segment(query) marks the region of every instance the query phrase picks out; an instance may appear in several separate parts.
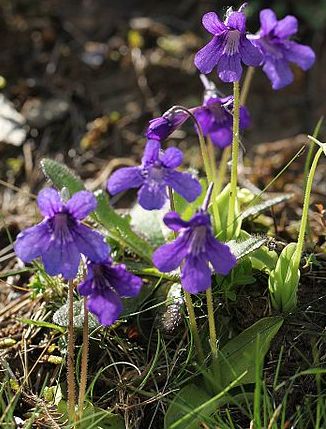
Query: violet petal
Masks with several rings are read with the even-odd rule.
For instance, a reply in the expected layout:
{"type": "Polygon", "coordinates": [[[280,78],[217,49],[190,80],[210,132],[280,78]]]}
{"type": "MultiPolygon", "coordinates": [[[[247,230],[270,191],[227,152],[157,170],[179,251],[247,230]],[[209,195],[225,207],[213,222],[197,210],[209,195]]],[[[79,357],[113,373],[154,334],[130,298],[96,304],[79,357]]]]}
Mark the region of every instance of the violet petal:
{"type": "Polygon", "coordinates": [[[80,259],[80,254],[71,237],[64,235],[60,235],[62,236],[52,239],[46,251],[42,253],[42,258],[46,272],[50,275],[54,276],[55,275],[61,274],[67,279],[73,279],[77,275],[80,259]]]}
{"type": "Polygon", "coordinates": [[[175,270],[179,266],[186,255],[188,250],[187,245],[186,237],[181,235],[171,242],[163,245],[156,250],[153,254],[152,259],[155,266],[162,272],[169,272],[175,270]]]}
{"type": "Polygon", "coordinates": [[[110,282],[115,290],[117,291],[120,296],[125,297],[134,297],[138,295],[143,283],[140,277],[133,274],[126,270],[126,266],[123,264],[118,264],[111,267],[108,271],[110,274],[110,282]]]}
{"type": "Polygon", "coordinates": [[[159,151],[160,153],[161,147],[160,142],[156,140],[148,140],[145,147],[144,153],[142,159],[142,164],[145,165],[149,163],[153,163],[158,160],[159,156],[159,151]]]}
{"type": "Polygon", "coordinates": [[[282,39],[287,38],[297,33],[298,29],[298,20],[293,16],[289,15],[284,18],[278,21],[274,29],[274,34],[280,38],[282,39]]]}
{"type": "Polygon", "coordinates": [[[210,133],[211,140],[214,145],[222,149],[232,144],[232,130],[229,128],[221,128],[216,131],[210,133]]]}
{"type": "Polygon", "coordinates": [[[106,289],[105,293],[93,293],[88,299],[88,303],[87,303],[89,311],[90,311],[96,315],[100,323],[104,326],[109,326],[113,324],[119,317],[122,311],[122,302],[119,296],[112,291],[106,289]]]}
{"type": "Polygon", "coordinates": [[[96,262],[100,262],[107,259],[109,251],[109,247],[105,241],[103,235],[96,231],[83,224],[77,224],[70,230],[76,246],[79,252],[83,254],[88,257],[91,261],[96,262]]]}
{"type": "Polygon", "coordinates": [[[225,24],[221,21],[215,12],[209,12],[205,14],[204,14],[202,18],[202,23],[205,29],[209,32],[214,35],[218,35],[222,33],[227,30],[227,28],[225,24]]]}
{"type": "Polygon", "coordinates": [[[261,28],[263,35],[269,34],[269,33],[273,31],[273,30],[277,24],[277,19],[275,13],[270,9],[263,9],[260,13],[260,18],[261,28]]]}
{"type": "Polygon", "coordinates": [[[313,50],[308,46],[297,43],[293,41],[286,41],[286,48],[284,52],[285,58],[289,61],[294,63],[304,70],[308,70],[315,62],[315,54],[313,50]]]}
{"type": "Polygon", "coordinates": [[[236,258],[231,252],[229,247],[225,244],[218,241],[212,236],[210,235],[207,239],[206,253],[215,270],[218,274],[227,275],[230,271],[236,264],[236,258]]]}
{"type": "Polygon", "coordinates": [[[182,270],[181,280],[183,288],[188,292],[193,294],[205,291],[210,287],[211,283],[211,272],[208,266],[208,264],[204,257],[200,256],[190,256],[186,258],[185,264],[182,270]]]}
{"type": "Polygon", "coordinates": [[[181,165],[183,161],[183,155],[182,151],[174,147],[169,147],[171,148],[166,149],[164,153],[160,156],[160,159],[164,166],[170,168],[175,168],[181,165]]]}
{"type": "Polygon", "coordinates": [[[165,177],[165,183],[170,186],[179,194],[188,201],[191,202],[195,200],[201,193],[201,186],[198,180],[190,174],[172,170],[168,171],[165,177]]]}
{"type": "Polygon", "coordinates": [[[239,54],[229,55],[224,54],[220,58],[218,62],[217,67],[218,74],[221,80],[225,82],[232,82],[239,81],[241,77],[242,71],[241,58],[239,54]]]}
{"type": "Polygon", "coordinates": [[[241,38],[241,39],[239,47],[239,51],[241,56],[242,61],[248,66],[252,66],[256,67],[259,66],[263,59],[263,57],[259,49],[250,42],[252,41],[248,40],[245,36],[241,38]]]}
{"type": "Polygon", "coordinates": [[[266,60],[266,61],[263,67],[263,70],[266,74],[272,83],[272,87],[276,90],[285,87],[293,81],[293,74],[287,62],[283,60],[266,60]]]}
{"type": "Polygon", "coordinates": [[[81,191],[74,194],[69,200],[66,205],[66,207],[71,215],[76,219],[82,220],[87,216],[96,209],[97,203],[95,196],[91,192],[85,191],[81,191]]]}
{"type": "Polygon", "coordinates": [[[235,11],[231,13],[228,17],[226,21],[227,26],[237,30],[243,34],[246,30],[246,17],[244,13],[235,11]]]}
{"type": "Polygon", "coordinates": [[[124,167],[126,168],[121,168],[114,172],[108,180],[107,187],[108,190],[111,195],[116,195],[116,194],[131,188],[137,188],[141,186],[144,180],[141,174],[141,171],[139,167],[124,167]]]}
{"type": "Polygon", "coordinates": [[[138,194],[138,201],[141,206],[142,207],[147,210],[152,210],[161,209],[166,201],[167,197],[165,186],[163,186],[158,183],[151,180],[149,183],[145,182],[143,186],[139,189],[138,194]]]}
{"type": "Polygon", "coordinates": [[[60,196],[59,192],[53,188],[43,188],[39,193],[37,199],[38,206],[42,215],[46,217],[51,217],[55,214],[61,211],[63,207],[63,203],[60,196]]]}
{"type": "Polygon", "coordinates": [[[49,220],[45,220],[40,223],[32,227],[26,229],[19,233],[17,237],[14,245],[14,249],[18,257],[25,262],[30,262],[41,255],[43,251],[47,248],[51,239],[51,231],[49,223],[49,220]]]}
{"type": "Polygon", "coordinates": [[[214,36],[211,41],[196,53],[194,61],[195,65],[200,71],[202,73],[206,74],[210,73],[217,64],[222,53],[222,46],[225,38],[221,36],[219,37],[214,36]]]}
{"type": "Polygon", "coordinates": [[[164,216],[163,220],[166,225],[171,229],[174,231],[178,231],[183,228],[187,228],[189,226],[189,222],[183,220],[177,212],[169,212],[164,216]]]}

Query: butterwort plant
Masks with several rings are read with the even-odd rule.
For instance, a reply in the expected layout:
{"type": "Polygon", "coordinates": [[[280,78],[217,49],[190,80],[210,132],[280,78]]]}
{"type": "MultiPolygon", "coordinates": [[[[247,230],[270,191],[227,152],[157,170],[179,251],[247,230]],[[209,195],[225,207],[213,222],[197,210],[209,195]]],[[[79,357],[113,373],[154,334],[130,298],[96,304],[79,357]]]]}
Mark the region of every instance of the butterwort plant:
{"type": "Polygon", "coordinates": [[[73,279],[77,274],[82,254],[86,256],[93,261],[99,262],[107,257],[109,250],[104,238],[101,234],[81,222],[96,208],[97,202],[93,194],[87,191],[76,192],[66,203],[62,198],[59,192],[53,188],[45,188],[38,194],[37,201],[40,211],[44,218],[42,222],[21,232],[17,237],[14,247],[17,257],[28,263],[40,256],[47,273],[52,276],[61,274],[67,279],[73,279]]]}
{"type": "MultiPolygon", "coordinates": [[[[52,276],[61,274],[65,279],[69,280],[69,312],[67,366],[68,370],[68,407],[70,420],[75,421],[74,341],[73,324],[73,280],[77,274],[82,254],[88,258],[86,279],[78,286],[79,293],[88,298],[86,302],[88,309],[95,314],[102,325],[108,326],[115,322],[121,314],[122,308],[121,297],[133,297],[137,295],[142,285],[142,279],[128,272],[124,264],[113,264],[113,260],[109,255],[109,248],[103,235],[81,222],[92,212],[96,209],[97,201],[94,195],[87,191],[81,191],[74,194],[68,201],[64,201],[61,194],[53,188],[45,188],[38,194],[37,201],[41,213],[44,217],[42,222],[21,232],[17,237],[14,247],[18,257],[28,263],[41,256],[46,272],[52,276]]],[[[83,347],[79,401],[80,414],[83,407],[87,377],[88,329],[88,317],[85,311],[84,322],[83,347]]]]}
{"type": "MultiPolygon", "coordinates": [[[[203,104],[199,106],[193,107],[188,110],[189,114],[185,111],[178,111],[178,106],[170,109],[160,117],[151,120],[147,129],[146,134],[147,138],[155,139],[162,142],[166,139],[188,119],[192,114],[198,122],[205,137],[209,137],[214,145],[219,148],[222,149],[232,144],[233,110],[233,96],[219,97],[215,87],[212,82],[209,82],[210,88],[206,88],[204,93],[203,104]]],[[[240,130],[244,130],[250,126],[250,117],[248,109],[242,105],[240,108],[240,117],[239,122],[240,130]]]]}
{"type": "MultiPolygon", "coordinates": [[[[221,98],[215,95],[209,95],[204,97],[203,105],[195,110],[194,114],[201,127],[205,137],[209,137],[215,146],[221,149],[231,145],[232,141],[233,115],[233,96],[229,96],[221,98]]],[[[239,125],[241,130],[247,129],[250,123],[250,118],[248,110],[244,106],[240,106],[240,121],[239,125]]]]}
{"type": "Polygon", "coordinates": [[[293,16],[289,15],[278,21],[275,14],[271,9],[265,9],[260,12],[260,19],[261,27],[257,35],[251,38],[254,45],[260,49],[263,58],[262,62],[263,70],[271,81],[273,89],[278,90],[290,84],[293,80],[293,74],[290,67],[290,63],[296,63],[302,70],[307,70],[315,63],[315,55],[312,49],[308,46],[296,42],[289,39],[298,32],[298,20],[293,16]]]}
{"type": "Polygon", "coordinates": [[[227,275],[236,263],[236,258],[231,252],[229,246],[217,240],[213,235],[211,221],[209,213],[205,210],[201,209],[188,221],[182,220],[177,212],[168,212],[164,217],[164,223],[172,230],[178,234],[177,238],[171,242],[163,245],[156,250],[153,255],[153,261],[155,266],[162,272],[170,272],[181,266],[181,279],[182,287],[188,292],[194,294],[207,290],[211,285],[211,279],[212,273],[209,263],[211,264],[215,272],[223,275],[227,275]]]}
{"type": "Polygon", "coordinates": [[[200,292],[206,291],[207,304],[210,338],[210,343],[213,356],[217,356],[217,342],[211,282],[212,272],[210,267],[210,263],[218,274],[227,275],[236,263],[236,258],[232,253],[227,245],[218,241],[214,236],[210,216],[207,211],[212,192],[213,183],[211,183],[208,189],[207,194],[202,207],[189,221],[182,220],[178,213],[172,212],[166,214],[163,220],[168,227],[173,230],[175,235],[179,234],[175,240],[162,246],[155,251],[153,255],[153,261],[155,266],[162,272],[169,272],[181,267],[181,283],[184,290],[190,325],[199,358],[203,361],[203,355],[201,343],[190,294],[196,294],[200,292]]]}
{"type": "Polygon", "coordinates": [[[122,311],[123,307],[121,298],[133,297],[137,296],[142,285],[142,280],[138,277],[127,271],[125,264],[113,264],[113,258],[109,257],[100,263],[88,261],[87,265],[87,270],[88,274],[83,282],[79,284],[78,291],[81,295],[87,297],[88,309],[96,315],[102,326],[111,326],[119,317],[122,311]]]}
{"type": "Polygon", "coordinates": [[[242,63],[248,66],[258,67],[262,60],[262,55],[260,51],[252,42],[248,37],[246,29],[246,18],[244,11],[246,4],[243,4],[237,12],[230,8],[228,9],[224,22],[219,18],[215,12],[209,12],[204,15],[202,19],[202,23],[205,29],[213,35],[212,40],[197,53],[195,57],[195,64],[202,74],[209,74],[215,67],[219,77],[223,82],[235,82],[240,80],[242,73],[242,63]]]}
{"type": "Polygon", "coordinates": [[[148,140],[143,155],[141,166],[137,167],[128,167],[122,168],[113,173],[109,179],[107,184],[107,188],[110,194],[114,195],[131,188],[139,188],[138,195],[138,202],[144,209],[149,210],[161,209],[168,198],[168,187],[170,187],[188,201],[192,202],[201,194],[201,186],[198,180],[192,174],[178,171],[175,169],[183,163],[183,154],[180,149],[172,147],[162,151],[159,140],[148,140]]]}

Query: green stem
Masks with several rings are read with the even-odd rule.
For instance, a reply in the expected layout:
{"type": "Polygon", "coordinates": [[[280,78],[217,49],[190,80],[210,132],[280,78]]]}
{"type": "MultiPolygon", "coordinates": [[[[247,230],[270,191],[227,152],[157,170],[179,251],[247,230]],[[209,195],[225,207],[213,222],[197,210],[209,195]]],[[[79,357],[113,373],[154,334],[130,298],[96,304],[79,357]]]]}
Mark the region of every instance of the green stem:
{"type": "Polygon", "coordinates": [[[82,419],[84,405],[85,395],[87,383],[88,359],[89,343],[89,317],[87,305],[87,299],[85,296],[84,301],[84,310],[83,333],[82,355],[81,362],[81,372],[79,392],[78,405],[78,419],[82,419]]]}
{"type": "MultiPolygon", "coordinates": [[[[184,291],[185,300],[189,321],[190,329],[194,340],[195,348],[198,357],[201,363],[204,361],[204,355],[198,329],[197,321],[196,320],[194,308],[191,296],[188,292],[184,291]]],[[[172,188],[168,188],[169,193],[170,205],[171,211],[175,211],[175,207],[172,188]]],[[[174,236],[176,239],[176,234],[174,231],[174,236]]]]}
{"type": "Polygon", "coordinates": [[[213,219],[216,233],[220,229],[221,225],[220,213],[216,201],[218,194],[217,190],[218,186],[218,174],[216,164],[215,149],[209,137],[207,137],[208,148],[207,152],[209,156],[210,165],[210,169],[209,171],[211,175],[207,174],[208,183],[214,183],[212,194],[212,203],[213,219]]]}
{"type": "Polygon", "coordinates": [[[222,190],[225,178],[227,171],[227,164],[231,154],[231,147],[229,146],[223,150],[219,166],[217,182],[215,186],[214,186],[216,194],[219,195],[219,194],[222,190]]]}
{"type": "Polygon", "coordinates": [[[310,200],[310,196],[312,188],[313,181],[317,165],[320,157],[323,152],[323,148],[319,148],[319,149],[315,155],[314,159],[311,166],[306,185],[304,198],[303,209],[300,227],[297,246],[293,259],[293,265],[294,269],[298,269],[300,264],[301,256],[303,248],[308,215],[310,200]]]}
{"type": "Polygon", "coordinates": [[[196,352],[201,363],[204,361],[204,355],[200,338],[196,319],[192,300],[191,296],[188,292],[184,291],[185,300],[189,319],[190,328],[194,341],[196,352]]]}
{"type": "Polygon", "coordinates": [[[229,239],[233,238],[234,228],[234,221],[236,198],[237,188],[238,168],[239,146],[239,119],[240,105],[239,101],[240,97],[239,81],[234,82],[234,98],[233,121],[233,129],[232,152],[231,179],[230,188],[230,195],[228,212],[227,223],[227,233],[229,239]]]}
{"type": "Polygon", "coordinates": [[[213,298],[212,289],[210,286],[206,291],[207,308],[208,320],[209,324],[210,344],[211,349],[213,357],[216,358],[217,356],[217,340],[216,329],[214,313],[213,298]]]}
{"type": "MultiPolygon", "coordinates": [[[[304,189],[306,188],[307,180],[314,152],[315,146],[314,142],[310,141],[309,149],[306,160],[304,170],[304,189]]],[[[316,137],[317,139],[324,117],[322,116],[316,125],[312,135],[315,139],[316,137]]],[[[314,242],[313,241],[313,238],[309,220],[308,218],[307,223],[307,235],[308,233],[310,243],[314,242]]]]}
{"type": "MultiPolygon", "coordinates": [[[[312,160],[315,147],[315,143],[314,142],[310,140],[309,149],[306,160],[304,170],[304,190],[306,187],[306,185],[309,172],[311,163],[312,160]]],[[[321,117],[316,125],[312,135],[315,138],[317,138],[323,121],[324,117],[321,117]]]]}
{"type": "Polygon", "coordinates": [[[67,357],[67,372],[68,394],[68,413],[70,422],[73,423],[75,422],[75,376],[74,353],[74,348],[75,344],[74,337],[74,319],[73,296],[74,290],[73,281],[69,281],[68,284],[69,289],[68,294],[68,304],[69,308],[68,313],[69,316],[68,321],[68,334],[67,357]]]}

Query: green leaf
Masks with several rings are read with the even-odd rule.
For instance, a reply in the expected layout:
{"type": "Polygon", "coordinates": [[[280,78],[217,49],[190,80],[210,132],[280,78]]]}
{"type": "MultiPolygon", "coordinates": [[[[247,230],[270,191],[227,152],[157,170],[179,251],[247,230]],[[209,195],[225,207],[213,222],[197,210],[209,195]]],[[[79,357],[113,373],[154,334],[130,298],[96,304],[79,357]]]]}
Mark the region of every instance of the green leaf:
{"type": "Polygon", "coordinates": [[[130,224],[134,232],[148,241],[152,246],[157,247],[165,243],[165,239],[172,231],[164,224],[163,219],[168,210],[165,208],[158,210],[146,210],[142,208],[139,204],[135,204],[130,212],[130,224]]]}
{"type": "Polygon", "coordinates": [[[226,298],[235,301],[236,299],[236,286],[242,286],[255,283],[257,281],[253,275],[251,262],[249,257],[242,259],[240,263],[235,266],[230,274],[226,276],[216,275],[216,277],[218,288],[222,290],[226,298]]]}
{"type": "Polygon", "coordinates": [[[192,384],[185,386],[178,394],[170,405],[165,416],[164,425],[164,429],[197,429],[201,426],[201,422],[214,423],[210,417],[218,408],[228,402],[230,398],[227,392],[241,382],[241,379],[245,376],[245,372],[231,382],[225,389],[215,395],[210,394],[202,387],[200,383],[192,384]]]}
{"type": "MultiPolygon", "coordinates": [[[[267,271],[268,273],[275,268],[277,262],[278,256],[276,252],[269,250],[266,246],[262,245],[251,253],[250,253],[249,257],[252,263],[252,267],[261,271],[267,271]]],[[[244,241],[250,239],[252,236],[242,229],[240,233],[240,238],[244,240],[244,241]]],[[[265,243],[268,239],[268,237],[265,237],[265,243]]]]}
{"type": "Polygon", "coordinates": [[[269,250],[266,246],[262,246],[262,247],[258,249],[251,254],[250,253],[249,257],[252,263],[252,267],[260,271],[265,271],[269,273],[275,268],[278,258],[278,256],[276,252],[272,250],[269,250]]]}
{"type": "Polygon", "coordinates": [[[200,183],[202,187],[202,191],[199,197],[193,202],[189,202],[182,197],[178,193],[173,192],[173,194],[175,209],[180,215],[184,220],[189,220],[202,205],[206,195],[207,189],[207,183],[206,179],[199,179],[200,183]]]}
{"type": "Polygon", "coordinates": [[[226,243],[230,248],[231,252],[235,255],[238,260],[246,256],[255,251],[265,244],[267,240],[267,237],[257,236],[250,236],[249,234],[249,238],[248,238],[243,241],[238,241],[232,240],[226,243]]]}
{"type": "MultiPolygon", "coordinates": [[[[114,414],[104,409],[96,407],[89,402],[86,402],[86,406],[83,411],[83,416],[78,422],[78,429],[125,429],[125,426],[123,418],[120,415],[114,414]]],[[[67,420],[67,401],[61,400],[58,405],[57,411],[63,415],[62,420],[67,420]]]]}
{"type": "MultiPolygon", "coordinates": [[[[59,308],[53,315],[53,320],[56,325],[53,326],[60,325],[57,327],[65,332],[64,326],[66,328],[68,325],[68,302],[59,308]]],[[[74,318],[73,322],[74,328],[79,329],[83,329],[84,313],[84,307],[83,300],[79,300],[74,302],[73,306],[74,310],[74,318]]],[[[90,312],[89,315],[89,329],[92,330],[96,328],[100,325],[95,318],[90,312]]]]}
{"type": "Polygon", "coordinates": [[[280,328],[283,322],[283,317],[268,317],[260,320],[245,330],[236,337],[232,339],[218,352],[218,356],[213,362],[209,370],[206,375],[208,381],[214,392],[218,392],[222,390],[238,377],[241,374],[246,373],[242,379],[240,384],[254,383],[256,375],[256,368],[262,361],[270,346],[271,341],[280,328]],[[257,338],[259,341],[259,347],[257,350],[257,338]]]}
{"type": "Polygon", "coordinates": [[[80,178],[70,169],[65,165],[53,160],[47,158],[43,158],[40,163],[43,173],[47,179],[51,181],[56,188],[60,190],[65,187],[66,187],[71,195],[86,188],[80,178]]]}
{"type": "MultiPolygon", "coordinates": [[[[227,222],[228,214],[228,210],[230,194],[230,184],[228,184],[216,198],[212,203],[216,206],[219,214],[219,219],[216,221],[215,226],[217,235],[216,238],[221,241],[226,242],[227,238],[228,220],[227,222]]],[[[236,200],[234,219],[234,232],[233,237],[237,238],[240,232],[241,228],[242,220],[240,214],[239,202],[236,200]]]]}
{"type": "MultiPolygon", "coordinates": [[[[212,396],[197,384],[190,384],[181,389],[180,391],[172,401],[165,415],[164,426],[166,429],[170,428],[172,424],[176,422],[188,413],[190,413],[200,405],[208,401],[212,396]]],[[[202,413],[198,415],[194,415],[191,423],[187,420],[185,424],[176,426],[179,429],[198,429],[200,421],[204,420],[212,414],[216,409],[216,404],[212,403],[209,407],[206,407],[202,413]]]]}
{"type": "Polygon", "coordinates": [[[39,327],[44,327],[49,329],[58,331],[61,333],[65,333],[65,329],[60,326],[58,326],[58,324],[49,323],[49,322],[33,320],[31,319],[19,318],[18,320],[25,324],[31,325],[39,327]]]}
{"type": "Polygon", "coordinates": [[[269,278],[269,290],[273,307],[278,310],[287,313],[293,311],[297,305],[297,292],[300,276],[300,271],[293,266],[293,257],[298,243],[289,243],[282,251],[276,264],[275,270],[271,271],[269,278]]]}
{"type": "Polygon", "coordinates": [[[278,196],[264,201],[256,205],[248,207],[247,209],[243,211],[241,215],[242,219],[245,219],[251,216],[254,216],[275,205],[288,200],[293,197],[294,194],[283,194],[278,196]]]}
{"type": "Polygon", "coordinates": [[[128,221],[117,213],[114,210],[110,205],[107,195],[102,191],[97,191],[95,194],[98,203],[95,211],[96,219],[108,232],[109,235],[123,247],[128,247],[141,257],[148,261],[152,265],[151,257],[153,250],[151,246],[146,241],[141,238],[132,230],[128,221]]]}
{"type": "Polygon", "coordinates": [[[283,317],[268,317],[260,320],[227,343],[219,352],[218,356],[204,374],[205,380],[198,378],[195,383],[190,384],[181,389],[170,405],[165,416],[165,429],[198,429],[201,422],[212,423],[211,415],[220,407],[231,401],[244,400],[244,394],[231,396],[228,392],[234,387],[255,382],[257,365],[261,364],[273,338],[280,328],[283,322],[283,317]],[[259,342],[259,348],[257,348],[257,338],[259,342]]]}

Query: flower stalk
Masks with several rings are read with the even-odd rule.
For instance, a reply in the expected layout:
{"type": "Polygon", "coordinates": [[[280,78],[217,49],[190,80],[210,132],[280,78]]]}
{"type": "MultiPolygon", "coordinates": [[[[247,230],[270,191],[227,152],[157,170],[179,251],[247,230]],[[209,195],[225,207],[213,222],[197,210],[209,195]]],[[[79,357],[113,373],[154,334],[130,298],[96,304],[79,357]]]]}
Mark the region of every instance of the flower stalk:
{"type": "Polygon", "coordinates": [[[237,188],[238,168],[239,146],[239,127],[240,105],[240,95],[239,80],[234,83],[234,99],[233,122],[233,129],[232,152],[231,179],[230,186],[230,195],[228,212],[227,223],[228,237],[230,240],[233,236],[234,230],[234,217],[236,200],[237,188]]]}
{"type": "MultiPolygon", "coordinates": [[[[210,345],[213,357],[217,357],[217,339],[214,312],[213,298],[212,289],[211,285],[206,291],[207,311],[209,327],[210,345]]],[[[211,182],[207,191],[205,199],[202,206],[202,210],[207,211],[208,207],[211,198],[212,192],[214,196],[214,184],[215,183],[211,182]]]]}
{"type": "MultiPolygon", "coordinates": [[[[198,357],[200,362],[204,362],[204,355],[198,329],[192,298],[190,293],[184,291],[185,302],[189,319],[190,330],[194,340],[195,348],[198,357]]],[[[171,211],[173,212],[175,211],[175,207],[173,195],[173,190],[169,187],[168,189],[169,193],[170,205],[171,211]]],[[[175,238],[177,237],[176,232],[173,232],[175,238]]]]}
{"type": "Polygon", "coordinates": [[[300,264],[302,252],[304,244],[305,235],[308,217],[309,206],[310,202],[310,198],[312,187],[314,177],[317,165],[320,157],[323,152],[323,148],[321,146],[316,153],[314,157],[306,183],[304,199],[302,216],[301,220],[299,233],[297,245],[294,255],[293,260],[293,265],[294,269],[298,269],[300,264]]]}
{"type": "Polygon", "coordinates": [[[87,305],[87,299],[85,296],[84,301],[84,310],[83,333],[83,342],[82,349],[81,368],[80,385],[79,389],[78,408],[78,418],[81,419],[82,417],[86,390],[87,384],[88,360],[89,346],[89,317],[87,305]]]}
{"type": "Polygon", "coordinates": [[[67,372],[68,394],[68,414],[70,422],[75,422],[75,400],[76,402],[75,393],[75,373],[74,350],[75,345],[74,328],[74,314],[73,299],[74,287],[73,282],[71,279],[68,283],[68,304],[69,308],[68,313],[68,335],[67,358],[67,372]]]}

